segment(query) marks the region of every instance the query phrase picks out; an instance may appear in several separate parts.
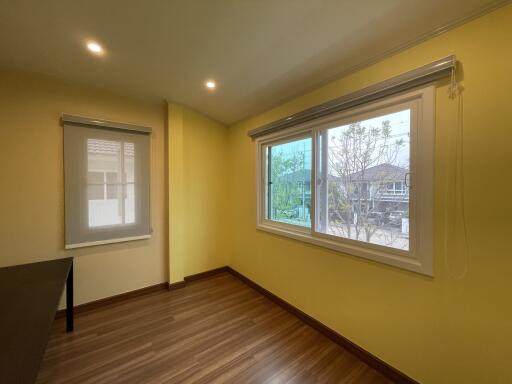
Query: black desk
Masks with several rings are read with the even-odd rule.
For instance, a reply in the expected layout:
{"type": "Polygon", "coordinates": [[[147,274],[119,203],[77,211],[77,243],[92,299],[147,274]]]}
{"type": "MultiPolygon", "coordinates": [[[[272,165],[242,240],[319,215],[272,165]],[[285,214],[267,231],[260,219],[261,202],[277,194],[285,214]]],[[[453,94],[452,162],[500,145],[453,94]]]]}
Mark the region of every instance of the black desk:
{"type": "Polygon", "coordinates": [[[67,331],[73,331],[73,258],[64,258],[50,261],[0,268],[0,384],[17,384],[34,383],[45,351],[50,331],[64,286],[66,283],[66,301],[67,331]]]}

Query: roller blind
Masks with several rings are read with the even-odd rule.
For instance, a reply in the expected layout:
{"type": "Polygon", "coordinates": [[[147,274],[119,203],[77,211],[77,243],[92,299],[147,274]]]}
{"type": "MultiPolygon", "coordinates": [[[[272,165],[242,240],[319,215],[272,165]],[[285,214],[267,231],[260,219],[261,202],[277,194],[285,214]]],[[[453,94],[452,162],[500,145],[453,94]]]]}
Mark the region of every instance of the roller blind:
{"type": "Polygon", "coordinates": [[[150,215],[150,128],[127,124],[67,115],[63,115],[64,139],[65,212],[65,249],[109,243],[149,238],[151,234],[150,215]]]}
{"type": "Polygon", "coordinates": [[[457,61],[455,55],[451,55],[444,58],[434,61],[423,66],[401,74],[359,90],[312,107],[297,113],[269,123],[249,131],[247,135],[253,139],[286,129],[312,120],[374,101],[378,100],[382,98],[421,86],[451,75],[456,68],[457,61]]]}

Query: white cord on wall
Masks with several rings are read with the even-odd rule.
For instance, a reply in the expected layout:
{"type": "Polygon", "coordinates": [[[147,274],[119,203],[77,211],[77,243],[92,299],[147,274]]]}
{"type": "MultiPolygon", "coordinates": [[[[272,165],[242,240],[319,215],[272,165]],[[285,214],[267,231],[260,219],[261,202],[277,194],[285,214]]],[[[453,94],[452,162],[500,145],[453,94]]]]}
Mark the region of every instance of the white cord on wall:
{"type": "MultiPolygon", "coordinates": [[[[458,102],[457,111],[457,124],[455,132],[455,150],[453,167],[455,175],[452,177],[453,172],[446,172],[445,205],[445,214],[444,259],[446,268],[450,276],[454,279],[458,280],[463,278],[468,274],[469,252],[469,243],[467,233],[467,227],[465,207],[464,172],[464,121],[463,98],[463,89],[456,79],[456,70],[452,68],[451,82],[448,91],[449,98],[458,102]],[[462,261],[461,270],[457,272],[450,262],[450,258],[460,255],[462,261]],[[450,196],[453,196],[453,202],[452,209],[448,209],[450,200],[450,196]],[[448,188],[452,182],[454,188],[448,188]],[[460,230],[462,239],[458,236],[460,230]]],[[[452,152],[452,148],[448,144],[448,159],[452,152]]]]}

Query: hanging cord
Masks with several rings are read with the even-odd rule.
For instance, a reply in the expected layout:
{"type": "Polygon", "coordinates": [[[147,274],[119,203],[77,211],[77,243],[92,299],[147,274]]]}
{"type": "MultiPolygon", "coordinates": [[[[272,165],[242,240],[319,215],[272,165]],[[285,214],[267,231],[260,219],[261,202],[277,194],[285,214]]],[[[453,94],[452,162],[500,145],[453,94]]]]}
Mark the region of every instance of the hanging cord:
{"type": "MultiPolygon", "coordinates": [[[[457,81],[455,68],[452,68],[451,81],[448,91],[449,98],[453,100],[457,99],[458,104],[457,114],[457,125],[455,135],[455,159],[454,163],[455,177],[451,178],[451,173],[447,171],[447,182],[445,191],[445,203],[450,202],[450,193],[453,193],[453,206],[452,210],[448,209],[449,204],[445,210],[445,224],[444,255],[445,265],[450,276],[457,280],[464,278],[467,274],[468,270],[469,252],[469,243],[467,233],[465,206],[464,175],[464,131],[463,96],[462,91],[463,89],[457,81]],[[455,257],[459,254],[462,260],[462,267],[459,273],[455,272],[449,262],[449,257],[455,257]],[[454,190],[448,187],[454,181],[454,190]],[[458,229],[460,229],[462,238],[460,240],[458,229]],[[454,247],[449,247],[451,243],[454,247]]],[[[450,147],[448,150],[451,153],[450,147]]]]}
{"type": "MultiPolygon", "coordinates": [[[[451,70],[451,74],[450,85],[448,89],[448,94],[450,99],[454,100],[457,96],[461,96],[462,88],[459,84],[456,79],[456,64],[451,70]]],[[[459,116],[459,122],[463,121],[462,120],[462,116],[460,114],[459,116]]]]}

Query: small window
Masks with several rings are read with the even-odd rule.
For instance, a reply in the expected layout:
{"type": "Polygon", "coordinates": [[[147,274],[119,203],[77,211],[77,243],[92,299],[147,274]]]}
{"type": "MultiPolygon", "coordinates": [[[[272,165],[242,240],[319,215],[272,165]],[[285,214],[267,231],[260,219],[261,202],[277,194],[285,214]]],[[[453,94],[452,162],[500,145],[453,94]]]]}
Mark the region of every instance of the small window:
{"type": "Polygon", "coordinates": [[[89,227],[98,227],[133,223],[135,214],[135,201],[133,193],[128,193],[133,186],[134,172],[133,166],[135,157],[134,148],[134,143],[120,141],[88,139],[87,144],[87,153],[88,173],[87,188],[89,192],[88,207],[88,215],[89,227]]]}
{"type": "Polygon", "coordinates": [[[257,228],[366,258],[427,274],[432,274],[432,185],[433,173],[434,87],[427,87],[325,117],[258,138],[258,213],[257,228]]]}
{"type": "Polygon", "coordinates": [[[107,129],[88,125],[64,123],[65,196],[66,228],[66,248],[70,248],[145,238],[150,237],[149,192],[149,133],[130,130],[107,129]]]}

